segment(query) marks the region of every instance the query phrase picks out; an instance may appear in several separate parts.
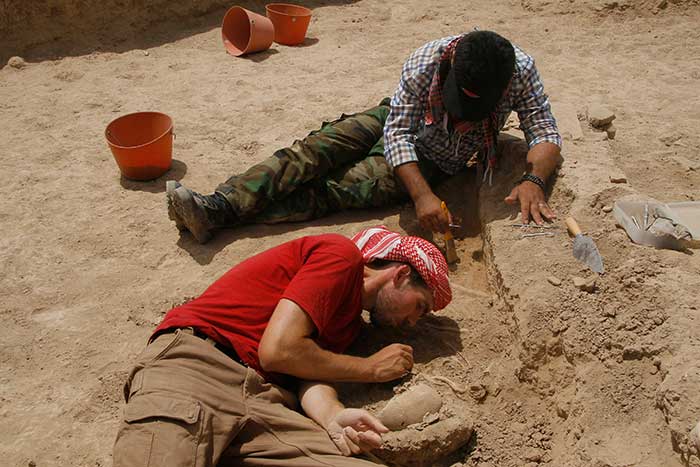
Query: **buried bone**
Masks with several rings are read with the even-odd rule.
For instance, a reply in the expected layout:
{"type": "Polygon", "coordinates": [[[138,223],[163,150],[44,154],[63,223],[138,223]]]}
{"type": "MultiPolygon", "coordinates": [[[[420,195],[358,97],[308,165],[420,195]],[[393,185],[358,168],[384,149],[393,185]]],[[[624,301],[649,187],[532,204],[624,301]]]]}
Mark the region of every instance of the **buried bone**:
{"type": "Polygon", "coordinates": [[[392,430],[399,430],[409,425],[421,422],[426,415],[438,412],[442,406],[442,400],[439,394],[432,388],[425,384],[417,384],[406,391],[392,398],[378,415],[379,418],[386,427],[392,430]]]}
{"type": "Polygon", "coordinates": [[[428,425],[420,430],[407,429],[393,432],[383,435],[384,442],[380,448],[373,451],[373,454],[390,465],[397,465],[411,467],[425,467],[433,465],[438,460],[452,453],[467,443],[473,434],[473,426],[471,421],[455,416],[428,425]]]}

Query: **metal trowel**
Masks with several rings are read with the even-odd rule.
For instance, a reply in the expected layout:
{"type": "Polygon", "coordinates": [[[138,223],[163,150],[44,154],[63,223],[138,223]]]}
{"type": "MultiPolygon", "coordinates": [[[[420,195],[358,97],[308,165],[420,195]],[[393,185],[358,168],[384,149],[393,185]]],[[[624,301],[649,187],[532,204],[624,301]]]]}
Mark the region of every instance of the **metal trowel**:
{"type": "Polygon", "coordinates": [[[578,260],[587,265],[593,271],[600,274],[604,272],[603,260],[594,242],[591,237],[583,235],[579,225],[573,217],[568,217],[565,221],[568,231],[574,236],[573,251],[573,256],[578,260]]]}

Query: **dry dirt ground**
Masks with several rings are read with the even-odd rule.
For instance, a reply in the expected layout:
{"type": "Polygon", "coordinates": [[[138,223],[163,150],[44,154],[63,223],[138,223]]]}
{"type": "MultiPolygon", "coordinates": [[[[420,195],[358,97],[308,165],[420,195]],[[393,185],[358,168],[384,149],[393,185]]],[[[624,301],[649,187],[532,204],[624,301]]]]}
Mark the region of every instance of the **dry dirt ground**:
{"type": "MultiPolygon", "coordinates": [[[[375,212],[351,212],[304,224],[245,227],[225,232],[203,247],[169,223],[164,202],[165,179],[174,178],[202,192],[339,114],[369,107],[394,90],[403,61],[411,51],[429,40],[477,27],[499,31],[535,57],[565,137],[564,162],[550,198],[560,215],[574,214],[597,243],[607,265],[592,294],[573,287],[572,276],[592,277],[571,255],[571,242],[560,224],[555,237],[522,239],[511,225],[513,210],[502,203],[522,165],[522,140],[504,141],[504,160],[492,187],[478,187],[473,174],[462,174],[437,190],[464,220],[457,244],[462,261],[453,275],[455,301],[443,313],[425,321],[415,333],[377,336],[369,329],[354,350],[368,353],[386,339],[414,344],[417,362],[413,375],[395,384],[342,388],[345,401],[379,411],[392,394],[421,381],[440,391],[452,413],[474,424],[475,434],[467,445],[434,466],[698,467],[700,460],[686,437],[700,417],[700,251],[660,251],[632,244],[604,208],[626,193],[646,194],[663,201],[697,200],[700,177],[700,5],[692,0],[610,1],[478,0],[467,2],[361,0],[306,2],[315,14],[303,47],[273,46],[269,51],[241,60],[224,54],[217,25],[225,10],[162,22],[151,27],[89,36],[73,47],[51,42],[21,52],[28,64],[20,70],[6,65],[0,71],[0,220],[0,313],[4,321],[0,342],[0,457],[7,466],[108,466],[121,408],[121,384],[151,331],[170,308],[200,293],[210,282],[242,259],[298,235],[333,232],[349,235],[363,227],[379,223],[413,233],[418,229],[410,204],[375,212]],[[172,115],[177,135],[172,171],[157,181],[141,183],[121,179],[103,136],[104,127],[118,115],[139,110],[158,110],[172,115]],[[586,108],[600,102],[616,112],[617,137],[608,141],[585,124],[586,108]],[[610,184],[612,173],[625,175],[626,184],[610,184]]],[[[242,2],[246,8],[263,12],[263,2],[242,2]]],[[[3,49],[0,58],[20,53],[3,49]]]]}

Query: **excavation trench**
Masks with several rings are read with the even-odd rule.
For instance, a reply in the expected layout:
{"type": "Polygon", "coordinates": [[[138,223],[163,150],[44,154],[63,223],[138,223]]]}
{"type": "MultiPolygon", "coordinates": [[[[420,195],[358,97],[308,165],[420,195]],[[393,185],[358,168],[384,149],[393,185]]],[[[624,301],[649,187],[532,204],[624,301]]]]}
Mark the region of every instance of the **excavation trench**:
{"type": "MultiPolygon", "coordinates": [[[[491,262],[492,250],[488,235],[484,235],[480,205],[479,186],[476,171],[469,171],[452,178],[438,187],[437,194],[448,203],[455,218],[461,227],[455,230],[459,262],[450,273],[453,301],[445,310],[427,316],[412,330],[393,331],[367,327],[353,347],[352,352],[361,355],[369,355],[391,342],[400,342],[413,346],[415,365],[412,372],[403,379],[392,383],[366,385],[345,384],[340,387],[341,398],[348,406],[363,407],[373,413],[380,414],[394,396],[425,384],[437,391],[443,403],[439,411],[422,419],[422,396],[418,394],[413,402],[402,402],[407,419],[417,415],[422,421],[389,435],[383,449],[374,453],[391,465],[422,466],[449,466],[457,462],[464,462],[472,455],[479,452],[483,437],[497,436],[499,431],[494,421],[503,416],[503,404],[519,391],[520,382],[513,376],[519,364],[517,358],[520,341],[518,327],[497,269],[491,262]]],[[[412,224],[402,225],[410,232],[412,224]]],[[[435,242],[441,244],[439,237],[435,242]]]]}

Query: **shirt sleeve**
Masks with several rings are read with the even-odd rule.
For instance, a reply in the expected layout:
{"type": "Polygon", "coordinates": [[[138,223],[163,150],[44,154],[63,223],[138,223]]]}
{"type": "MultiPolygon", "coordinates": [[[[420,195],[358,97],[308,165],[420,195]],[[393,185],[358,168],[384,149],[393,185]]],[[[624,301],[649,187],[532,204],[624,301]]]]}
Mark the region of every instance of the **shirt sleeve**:
{"type": "Polygon", "coordinates": [[[535,66],[534,59],[527,57],[513,85],[515,92],[513,110],[517,112],[520,122],[520,128],[523,132],[530,148],[542,142],[549,142],[561,147],[562,142],[556,122],[551,110],[549,99],[545,92],[540,76],[535,66]]]}
{"type": "Polygon", "coordinates": [[[318,248],[312,252],[290,282],[282,297],[291,300],[301,307],[312,320],[317,329],[319,335],[324,335],[326,330],[334,319],[339,320],[344,318],[336,315],[348,309],[347,302],[351,300],[352,292],[362,277],[363,270],[361,257],[355,246],[344,246],[332,249],[318,248]]]}
{"type": "Polygon", "coordinates": [[[395,167],[406,163],[418,161],[415,144],[425,113],[425,106],[434,69],[434,47],[431,43],[413,52],[403,67],[400,82],[390,104],[390,111],[384,129],[385,158],[390,166],[395,167]]]}

